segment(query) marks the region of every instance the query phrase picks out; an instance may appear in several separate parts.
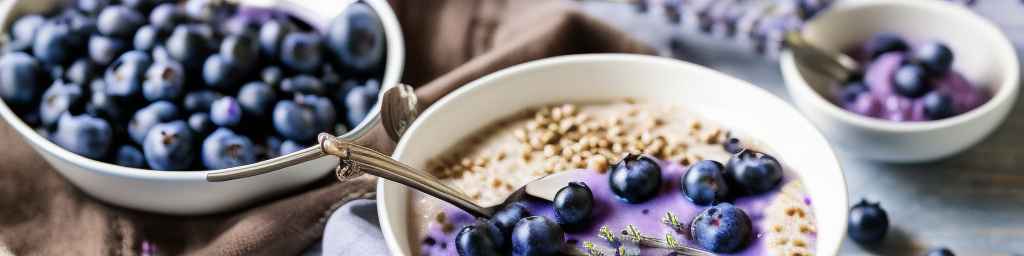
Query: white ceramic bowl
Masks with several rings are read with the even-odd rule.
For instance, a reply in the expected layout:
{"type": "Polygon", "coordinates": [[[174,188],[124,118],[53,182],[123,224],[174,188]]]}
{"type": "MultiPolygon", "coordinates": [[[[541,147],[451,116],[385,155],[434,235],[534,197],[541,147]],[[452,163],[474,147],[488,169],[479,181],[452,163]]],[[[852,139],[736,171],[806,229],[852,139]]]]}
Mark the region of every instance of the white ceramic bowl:
{"type": "MultiPolygon", "coordinates": [[[[157,171],[123,167],[82,157],[60,147],[41,136],[14,114],[5,103],[0,102],[0,116],[36,151],[69,181],[96,198],[121,206],[134,209],[168,214],[183,215],[207,214],[233,209],[266,197],[312,182],[331,172],[337,164],[337,157],[324,157],[279,171],[231,181],[213,183],[206,180],[206,175],[212,171],[157,171]]],[[[376,10],[384,26],[387,47],[386,66],[382,87],[389,88],[398,83],[404,62],[404,42],[399,25],[393,11],[385,0],[363,0],[376,10]]],[[[243,4],[280,6],[294,13],[310,23],[324,24],[351,1],[316,0],[312,1],[284,0],[242,0],[243,4]]],[[[6,29],[17,17],[29,13],[39,13],[55,7],[62,0],[9,0],[0,2],[0,33],[6,33],[6,29]]],[[[368,129],[377,118],[368,118],[349,133],[368,129]]],[[[380,107],[375,105],[369,115],[375,117],[380,107]]],[[[292,154],[302,154],[316,149],[308,149],[292,154]]]]}
{"type": "Polygon", "coordinates": [[[817,125],[840,150],[868,159],[893,162],[920,162],[940,159],[957,153],[979,142],[1001,124],[1015,103],[1019,85],[1019,63],[1013,46],[1004,34],[992,23],[961,6],[941,1],[904,1],[873,0],[869,1],[849,1],[817,16],[806,24],[803,35],[816,46],[831,50],[848,49],[864,42],[877,32],[895,32],[917,40],[938,40],[946,43],[955,53],[954,69],[960,72],[970,81],[992,92],[993,96],[987,103],[969,112],[950,118],[934,121],[901,123],[866,117],[844,110],[822,96],[830,93],[829,86],[821,77],[796,65],[791,52],[784,52],[781,57],[781,68],[789,93],[806,116],[817,125]]]}
{"type": "MultiPolygon", "coordinates": [[[[763,90],[748,83],[700,66],[670,59],[637,55],[598,54],[549,58],[512,67],[481,78],[444,97],[421,114],[400,141],[394,154],[396,159],[413,167],[423,169],[427,161],[488,124],[528,108],[557,103],[622,99],[628,97],[650,102],[679,105],[701,114],[731,129],[738,130],[772,147],[779,157],[790,166],[804,182],[813,200],[818,224],[818,255],[833,255],[837,253],[846,228],[847,212],[846,185],[838,161],[822,135],[794,109],[780,99],[763,90]]],[[[382,179],[378,185],[378,212],[388,247],[393,255],[409,255],[418,242],[409,240],[409,208],[410,188],[382,179]]]]}

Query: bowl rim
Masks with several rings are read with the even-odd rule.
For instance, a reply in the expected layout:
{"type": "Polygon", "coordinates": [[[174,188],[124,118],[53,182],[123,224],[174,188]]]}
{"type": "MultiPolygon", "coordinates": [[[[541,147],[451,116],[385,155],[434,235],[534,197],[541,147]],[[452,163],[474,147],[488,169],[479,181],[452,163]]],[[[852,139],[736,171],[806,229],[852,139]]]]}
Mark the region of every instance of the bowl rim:
{"type": "Polygon", "coordinates": [[[847,1],[816,16],[809,23],[840,13],[863,8],[872,8],[892,6],[923,9],[955,16],[962,16],[980,25],[977,32],[997,39],[994,48],[1003,56],[1011,59],[1010,65],[1004,67],[1006,71],[991,98],[981,105],[964,113],[944,119],[927,121],[899,122],[859,115],[840,107],[812,88],[796,65],[793,53],[785,49],[780,56],[780,68],[783,74],[786,86],[792,94],[810,94],[815,96],[807,97],[814,106],[824,110],[829,115],[863,128],[889,132],[912,133],[942,129],[979,119],[989,113],[996,111],[999,106],[1006,104],[1014,104],[1013,100],[1018,93],[1020,78],[1020,63],[1016,52],[1008,37],[991,21],[961,6],[941,1],[900,1],[879,0],[847,1]]]}
{"type": "MultiPolygon", "coordinates": [[[[847,182],[841,162],[832,146],[821,131],[809,120],[790,104],[779,97],[758,86],[746,81],[700,65],[684,61],[663,57],[636,54],[614,53],[592,53],[590,54],[576,54],[551,57],[519,64],[505,68],[472,81],[446,95],[422,112],[420,116],[410,127],[407,132],[417,130],[426,122],[424,117],[432,116],[437,112],[442,111],[455,100],[494,83],[493,81],[512,76],[526,71],[544,69],[552,66],[567,65],[575,63],[602,62],[616,61],[623,62],[637,62],[656,63],[660,65],[676,65],[717,75],[746,85],[756,93],[763,95],[766,100],[773,101],[790,110],[806,123],[814,132],[812,140],[821,141],[826,147],[823,156],[829,157],[836,168],[838,176],[841,193],[836,193],[836,199],[842,200],[843,205],[849,205],[849,196],[847,192],[847,182]]],[[[395,201],[386,197],[388,188],[392,186],[401,186],[407,191],[412,191],[403,185],[379,178],[376,187],[377,214],[388,251],[393,254],[402,253],[402,248],[394,238],[395,230],[400,227],[394,225],[387,214],[389,210],[389,201],[395,201]]],[[[837,255],[845,242],[846,224],[848,218],[847,214],[842,214],[842,224],[838,229],[838,239],[835,243],[835,250],[829,255],[837,255]]],[[[392,158],[400,159],[409,146],[408,137],[404,137],[397,144],[392,158]]]]}
{"type": "MultiPolygon", "coordinates": [[[[259,165],[263,162],[292,157],[310,150],[316,146],[288,154],[246,165],[226,169],[212,170],[192,170],[164,171],[120,166],[116,164],[88,158],[69,151],[57,145],[39,134],[12,111],[13,110],[0,98],[0,117],[28,143],[39,150],[49,153],[49,155],[74,164],[102,175],[148,180],[183,181],[205,181],[208,174],[233,169],[245,169],[259,165]]],[[[394,11],[385,0],[358,0],[370,5],[373,10],[378,14],[384,29],[386,49],[384,73],[381,83],[381,88],[377,103],[373,106],[364,119],[356,127],[352,127],[346,134],[352,134],[361,130],[370,129],[377,120],[380,109],[380,98],[385,90],[398,84],[403,71],[405,57],[404,40],[401,29],[394,11]]],[[[32,1],[23,1],[13,0],[0,3],[0,23],[9,19],[13,22],[16,17],[10,17],[17,6],[22,3],[32,1]]],[[[296,3],[284,3],[303,6],[302,1],[290,0],[296,3]]],[[[251,0],[255,5],[266,4],[258,0],[251,0]]],[[[8,32],[6,27],[0,27],[0,34],[8,32]]],[[[344,4],[350,4],[357,1],[352,1],[344,4]]],[[[248,0],[240,0],[236,2],[244,2],[248,0]]]]}

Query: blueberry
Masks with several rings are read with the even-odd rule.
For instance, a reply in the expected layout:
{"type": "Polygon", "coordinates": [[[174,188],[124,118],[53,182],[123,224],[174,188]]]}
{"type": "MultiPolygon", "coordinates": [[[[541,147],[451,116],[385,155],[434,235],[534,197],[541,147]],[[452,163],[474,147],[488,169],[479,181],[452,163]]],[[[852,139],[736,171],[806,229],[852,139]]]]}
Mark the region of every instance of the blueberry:
{"type": "Polygon", "coordinates": [[[236,84],[242,74],[238,66],[221,55],[217,54],[210,55],[203,65],[202,74],[203,79],[207,85],[213,88],[224,89],[233,88],[236,84]]]}
{"type": "Polygon", "coordinates": [[[56,130],[53,134],[52,139],[56,144],[76,154],[89,158],[98,160],[103,158],[107,153],[111,145],[113,138],[113,132],[110,126],[105,120],[87,115],[82,115],[74,116],[69,113],[64,113],[58,122],[56,130]]]}
{"type": "Polygon", "coordinates": [[[250,139],[244,136],[236,134],[227,128],[219,128],[204,140],[202,144],[202,161],[205,167],[211,170],[223,169],[250,164],[257,161],[254,146],[250,139]]]}
{"type": "Polygon", "coordinates": [[[46,22],[38,31],[33,42],[32,51],[34,56],[44,63],[51,65],[60,65],[65,63],[72,55],[72,38],[70,25],[57,22],[46,22]]]}
{"type": "Polygon", "coordinates": [[[135,34],[133,40],[133,45],[136,50],[150,51],[157,45],[158,41],[162,41],[161,36],[157,30],[153,26],[147,25],[138,29],[135,34]]]}
{"type": "Polygon", "coordinates": [[[262,81],[271,86],[276,87],[280,85],[280,83],[283,79],[283,71],[279,67],[275,66],[269,66],[264,68],[261,72],[260,76],[262,81]]]}
{"type": "Polygon", "coordinates": [[[461,256],[499,256],[502,248],[498,244],[504,241],[494,238],[495,226],[479,222],[472,225],[468,225],[461,229],[455,238],[455,244],[457,252],[461,256]]]}
{"type": "Polygon", "coordinates": [[[293,31],[294,27],[289,21],[275,19],[267,21],[263,24],[259,32],[259,43],[262,53],[266,56],[279,56],[281,45],[285,37],[293,31]]]}
{"type": "Polygon", "coordinates": [[[946,45],[939,42],[930,42],[913,49],[913,59],[919,63],[933,76],[940,76],[950,70],[955,55],[952,52],[946,45]]]}
{"type": "Polygon", "coordinates": [[[730,137],[723,144],[723,149],[727,152],[733,154],[734,154],[738,153],[744,149],[742,143],[738,138],[730,137]]]}
{"type": "Polygon", "coordinates": [[[315,110],[311,107],[302,105],[290,100],[283,100],[276,103],[273,113],[272,120],[276,131],[286,139],[301,142],[311,142],[319,131],[316,129],[317,125],[315,110]]]}
{"type": "Polygon", "coordinates": [[[76,7],[83,12],[90,14],[98,14],[99,12],[110,4],[110,0],[75,0],[76,7]]]}
{"type": "Polygon", "coordinates": [[[592,214],[594,206],[594,200],[592,192],[586,184],[581,182],[571,182],[566,186],[559,190],[555,196],[553,201],[553,205],[555,209],[555,214],[559,224],[574,227],[579,227],[585,224],[590,218],[592,214]]]}
{"type": "Polygon", "coordinates": [[[377,93],[375,93],[373,89],[368,86],[359,86],[349,90],[344,99],[344,103],[346,111],[347,124],[352,127],[356,126],[364,119],[375,102],[377,98],[377,93]]]}
{"type": "Polygon", "coordinates": [[[541,216],[532,216],[520,220],[515,226],[512,233],[512,254],[516,256],[557,255],[563,246],[564,240],[564,233],[560,226],[553,221],[541,216]]]}
{"type": "Polygon", "coordinates": [[[898,35],[893,33],[878,33],[865,44],[865,51],[873,58],[880,56],[882,54],[893,51],[906,51],[909,49],[909,45],[898,35]]]}
{"type": "Polygon", "coordinates": [[[186,18],[180,8],[175,3],[164,3],[154,8],[148,16],[150,25],[157,29],[157,30],[169,33],[179,24],[184,22],[186,18]]]}
{"type": "Polygon", "coordinates": [[[692,202],[698,205],[711,205],[715,203],[723,202],[727,199],[730,192],[725,175],[725,167],[720,163],[713,160],[702,160],[688,167],[686,174],[680,178],[680,186],[684,195],[692,202]]]}
{"type": "Polygon", "coordinates": [[[100,33],[109,36],[124,38],[130,38],[139,28],[145,24],[146,20],[138,11],[128,7],[119,5],[105,7],[100,13],[97,19],[97,27],[100,33]]]}
{"type": "Polygon", "coordinates": [[[234,97],[228,96],[227,97],[223,97],[213,102],[210,111],[210,117],[214,124],[224,127],[237,126],[242,119],[243,111],[237,100],[234,97]]]}
{"type": "Polygon", "coordinates": [[[531,215],[529,211],[523,203],[511,203],[494,213],[491,220],[505,236],[504,240],[509,240],[515,225],[522,219],[531,215]]]}
{"type": "Polygon", "coordinates": [[[308,147],[308,146],[301,144],[291,140],[287,140],[283,142],[282,142],[277,151],[278,155],[285,155],[302,150],[308,147]]]}
{"type": "Polygon", "coordinates": [[[134,146],[130,145],[121,145],[117,150],[114,157],[114,163],[118,165],[127,167],[136,168],[146,168],[146,161],[144,156],[141,150],[134,146]]]}
{"type": "Polygon", "coordinates": [[[128,50],[128,44],[124,41],[120,39],[98,35],[94,35],[89,38],[88,45],[88,54],[91,60],[95,63],[102,66],[108,65],[121,55],[128,50]]]}
{"type": "Polygon", "coordinates": [[[316,132],[326,132],[331,130],[336,122],[336,112],[330,100],[324,97],[312,95],[297,95],[295,101],[300,104],[312,108],[314,112],[316,124],[315,125],[316,132]]]}
{"type": "Polygon", "coordinates": [[[187,93],[183,102],[183,106],[185,111],[193,113],[198,112],[208,112],[211,108],[213,102],[222,97],[219,93],[213,91],[207,90],[198,90],[187,93]]]}
{"type": "Polygon", "coordinates": [[[154,6],[160,2],[168,2],[171,0],[121,0],[120,2],[125,6],[130,8],[144,12],[151,10],[154,6]]]}
{"type": "Polygon", "coordinates": [[[654,197],[659,191],[662,183],[661,168],[655,160],[649,157],[642,155],[629,154],[620,161],[612,166],[609,176],[609,184],[612,191],[618,198],[628,203],[641,203],[654,197]]]}
{"type": "Polygon", "coordinates": [[[44,126],[50,126],[56,124],[58,120],[63,114],[68,112],[73,106],[83,103],[85,99],[83,90],[79,85],[71,84],[67,84],[60,81],[56,81],[43,94],[41,103],[39,108],[40,120],[44,126]]]}
{"type": "Polygon", "coordinates": [[[889,227],[889,222],[886,211],[881,208],[878,203],[870,203],[866,200],[862,200],[851,208],[849,213],[848,228],[848,235],[856,242],[863,244],[873,244],[882,240],[886,234],[889,227]]]}
{"type": "Polygon", "coordinates": [[[96,75],[98,67],[92,64],[90,60],[82,58],[75,61],[65,70],[64,78],[68,80],[69,82],[80,85],[85,85],[91,82],[96,75]]]}
{"type": "Polygon", "coordinates": [[[166,41],[165,44],[168,55],[173,58],[186,67],[192,67],[203,64],[207,57],[210,51],[210,46],[209,38],[202,34],[203,32],[197,27],[186,25],[178,25],[166,41]]]}
{"type": "Polygon", "coordinates": [[[846,105],[851,104],[856,101],[858,97],[862,94],[867,93],[870,89],[861,81],[854,81],[846,84],[841,88],[840,95],[840,103],[846,105]]]}
{"type": "Polygon", "coordinates": [[[191,115],[188,120],[189,127],[198,135],[203,135],[208,134],[214,131],[217,127],[210,118],[209,114],[200,112],[191,115]]]}
{"type": "Polygon", "coordinates": [[[923,98],[924,112],[926,117],[930,120],[937,120],[953,116],[955,114],[952,97],[946,93],[938,91],[933,91],[926,94],[923,98]]]}
{"type": "Polygon", "coordinates": [[[183,95],[185,90],[184,86],[185,74],[182,66],[172,60],[168,60],[155,63],[149,67],[145,74],[146,78],[143,84],[143,94],[146,99],[150,101],[169,100],[175,100],[179,98],[183,95]]]}
{"type": "Polygon", "coordinates": [[[274,105],[276,96],[273,88],[265,83],[256,81],[258,82],[251,82],[243,86],[238,93],[238,101],[244,112],[253,116],[262,117],[270,114],[274,105]]]}
{"type": "Polygon", "coordinates": [[[26,105],[31,103],[42,89],[45,82],[45,78],[42,74],[44,73],[41,65],[38,61],[28,54],[20,52],[16,52],[3,55],[0,59],[0,97],[9,104],[18,105],[26,105]]]}
{"type": "Polygon", "coordinates": [[[70,28],[69,41],[69,45],[75,49],[79,49],[84,46],[86,39],[91,35],[97,33],[97,21],[78,12],[73,10],[70,10],[57,17],[54,22],[66,24],[70,28]]]}
{"type": "MultiPolygon", "coordinates": [[[[104,118],[112,122],[116,122],[118,123],[126,120],[126,114],[129,110],[125,109],[112,97],[103,90],[93,90],[90,96],[89,102],[87,103],[86,108],[87,113],[99,117],[104,118]]],[[[97,80],[92,83],[103,83],[102,80],[97,80]]]]}
{"type": "Polygon", "coordinates": [[[322,39],[320,35],[313,33],[309,33],[296,32],[287,35],[281,45],[280,54],[281,61],[290,69],[302,72],[314,72],[319,68],[322,60],[321,58],[322,39]]]}
{"type": "Polygon", "coordinates": [[[778,160],[767,154],[752,150],[747,149],[733,155],[728,161],[726,165],[726,177],[736,185],[736,187],[730,187],[749,195],[754,195],[763,193],[771,190],[782,180],[783,169],[778,160]]]}
{"type": "Polygon", "coordinates": [[[32,42],[40,28],[47,22],[41,15],[26,15],[18,18],[13,24],[11,28],[11,34],[15,41],[32,42]]]}
{"type": "Polygon", "coordinates": [[[690,226],[690,232],[694,240],[698,245],[707,250],[718,253],[727,253],[736,252],[744,248],[752,236],[752,224],[750,219],[746,213],[741,209],[736,207],[729,203],[720,203],[701,212],[698,216],[694,218],[690,226]]]}
{"type": "Polygon", "coordinates": [[[259,61],[259,55],[260,55],[258,42],[250,36],[240,35],[231,35],[224,39],[221,44],[219,54],[232,63],[244,72],[247,72],[254,69],[259,61]]]}
{"type": "Polygon", "coordinates": [[[273,158],[280,156],[280,151],[283,141],[279,138],[275,136],[267,136],[264,141],[265,149],[265,153],[264,157],[268,159],[273,158]]]}
{"type": "Polygon", "coordinates": [[[282,80],[280,86],[281,90],[288,93],[293,93],[310,94],[323,95],[326,90],[323,83],[315,77],[308,75],[301,74],[282,80]]]}
{"type": "Polygon", "coordinates": [[[170,122],[171,121],[178,118],[179,115],[177,107],[172,103],[165,101],[157,101],[137,111],[134,115],[128,126],[128,133],[132,140],[139,144],[143,144],[145,137],[154,126],[160,123],[170,122]]]}
{"type": "Polygon", "coordinates": [[[911,98],[916,98],[921,96],[931,90],[926,72],[922,66],[916,64],[908,63],[899,67],[893,75],[893,88],[895,92],[903,96],[911,98]]]}
{"type": "Polygon", "coordinates": [[[330,22],[326,35],[327,44],[335,58],[339,63],[338,70],[344,70],[351,69],[357,72],[365,73],[377,69],[383,62],[385,46],[384,30],[379,18],[371,7],[360,1],[352,4],[330,22]]]}
{"type": "Polygon", "coordinates": [[[31,53],[33,45],[33,41],[25,41],[13,40],[4,45],[0,48],[0,52],[5,53],[3,54],[9,53],[20,52],[27,53],[31,53]]]}
{"type": "Polygon", "coordinates": [[[188,17],[198,21],[210,23],[214,22],[224,14],[226,5],[224,1],[214,0],[193,0],[185,2],[185,12],[188,17]]]}
{"type": "Polygon", "coordinates": [[[142,87],[145,80],[146,72],[152,63],[150,56],[144,52],[140,51],[130,51],[123,54],[109,66],[105,74],[105,81],[107,85],[107,93],[115,97],[119,97],[127,99],[134,99],[143,97],[142,87]]]}
{"type": "Polygon", "coordinates": [[[194,147],[193,135],[190,129],[184,121],[173,121],[173,122],[157,124],[151,128],[145,137],[143,145],[144,155],[149,166],[154,169],[159,170],[185,170],[191,166],[195,156],[193,147],[194,147]]]}
{"type": "Polygon", "coordinates": [[[950,249],[943,247],[939,247],[941,248],[936,248],[929,251],[926,255],[927,256],[955,256],[955,255],[950,249]]]}

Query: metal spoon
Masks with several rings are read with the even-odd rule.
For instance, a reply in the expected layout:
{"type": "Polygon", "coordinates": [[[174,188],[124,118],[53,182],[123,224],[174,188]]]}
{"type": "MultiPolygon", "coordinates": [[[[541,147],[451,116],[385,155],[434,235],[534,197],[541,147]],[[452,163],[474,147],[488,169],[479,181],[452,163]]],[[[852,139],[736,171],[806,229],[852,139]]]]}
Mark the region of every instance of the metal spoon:
{"type": "Polygon", "coordinates": [[[850,77],[861,69],[860,64],[853,58],[841,52],[828,50],[818,47],[807,41],[800,31],[791,31],[786,34],[784,41],[794,56],[794,59],[799,66],[807,68],[812,71],[820,74],[834,81],[847,81],[850,77]]]}

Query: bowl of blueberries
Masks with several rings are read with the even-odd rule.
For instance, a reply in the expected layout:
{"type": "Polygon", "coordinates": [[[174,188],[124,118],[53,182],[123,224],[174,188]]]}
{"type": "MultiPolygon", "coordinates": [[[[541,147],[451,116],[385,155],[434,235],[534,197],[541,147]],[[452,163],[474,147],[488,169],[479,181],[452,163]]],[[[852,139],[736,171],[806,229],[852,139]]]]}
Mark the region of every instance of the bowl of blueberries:
{"type": "Polygon", "coordinates": [[[111,0],[34,0],[0,2],[0,47],[0,116],[38,153],[71,182],[90,195],[122,207],[169,214],[205,214],[228,210],[312,182],[332,171],[339,161],[334,157],[314,157],[282,171],[219,183],[207,182],[207,175],[216,171],[235,170],[314,155],[317,133],[326,132],[357,140],[378,122],[380,92],[397,85],[405,58],[402,35],[394,13],[384,0],[337,1],[111,0]]]}
{"type": "Polygon", "coordinates": [[[845,53],[861,67],[846,81],[830,79],[797,61],[793,52],[785,52],[781,57],[781,68],[788,91],[803,113],[820,128],[839,149],[865,159],[904,163],[933,161],[953,155],[981,141],[1004,121],[1016,100],[1019,84],[1019,63],[1013,47],[1005,35],[992,23],[961,6],[939,1],[863,1],[840,4],[808,21],[801,34],[810,44],[825,50],[845,53]]]}

